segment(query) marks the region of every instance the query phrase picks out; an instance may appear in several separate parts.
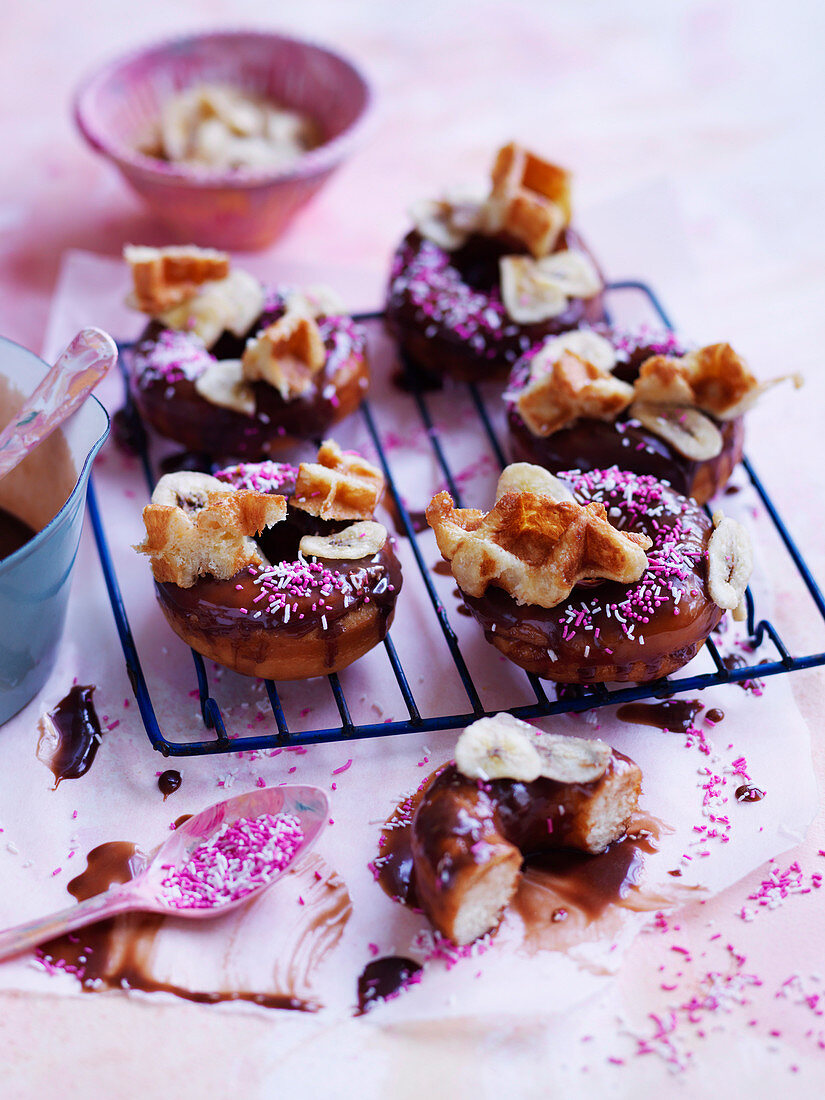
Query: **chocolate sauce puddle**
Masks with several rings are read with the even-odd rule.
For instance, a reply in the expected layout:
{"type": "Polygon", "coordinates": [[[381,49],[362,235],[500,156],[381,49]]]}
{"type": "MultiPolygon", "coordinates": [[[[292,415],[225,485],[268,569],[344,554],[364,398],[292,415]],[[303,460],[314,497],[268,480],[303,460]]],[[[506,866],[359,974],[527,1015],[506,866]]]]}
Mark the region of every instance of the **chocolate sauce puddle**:
{"type": "MultiPolygon", "coordinates": [[[[730,671],[737,669],[746,667],[749,663],[741,654],[733,653],[722,658],[722,663],[725,668],[730,671]]],[[[734,681],[740,688],[750,693],[756,693],[761,691],[764,682],[755,678],[754,679],[734,681]]]]}
{"type": "Polygon", "coordinates": [[[55,790],[63,779],[78,779],[91,768],[102,740],[101,726],[93,703],[94,685],[74,685],[70,691],[48,715],[42,717],[38,725],[40,732],[36,754],[52,771],[55,777],[55,790]]]}
{"type": "Polygon", "coordinates": [[[157,781],[158,790],[163,794],[164,801],[173,793],[179,789],[182,783],[182,778],[180,772],[171,768],[161,773],[157,781]]]}
{"type": "MultiPolygon", "coordinates": [[[[591,855],[569,849],[559,849],[526,856],[518,889],[507,911],[519,918],[524,930],[522,946],[529,951],[566,949],[587,938],[587,928],[596,921],[603,922],[614,910],[651,911],[674,904],[678,895],[694,893],[693,888],[675,884],[663,893],[641,885],[645,856],[658,850],[658,839],[668,828],[652,816],[637,813],[632,820],[626,836],[601,854],[591,855]]],[[[419,802],[441,769],[425,780],[416,792],[402,801],[387,821],[379,841],[379,855],[373,862],[374,875],[386,894],[410,908],[419,910],[411,845],[411,824],[419,802]]]]}
{"type": "MultiPolygon", "coordinates": [[[[195,1003],[208,1004],[236,1001],[248,1002],[265,1008],[312,1012],[322,1007],[316,1001],[283,992],[262,992],[247,990],[195,990],[153,977],[152,967],[156,936],[168,918],[157,914],[132,913],[97,922],[73,934],[59,937],[42,945],[38,953],[48,962],[75,975],[84,991],[135,990],[150,993],[167,993],[195,1003]]],[[[312,898],[314,892],[323,898],[321,903],[307,901],[307,919],[295,943],[292,957],[286,960],[286,970],[311,968],[336,944],[351,911],[348,893],[340,879],[332,871],[323,876],[318,868],[324,866],[319,857],[311,856],[291,873],[302,875],[301,895],[312,898]]],[[[102,892],[111,886],[129,881],[144,865],[146,858],[132,843],[116,841],[102,844],[88,853],[86,870],[69,883],[67,889],[79,902],[102,892]]]]}
{"type": "Polygon", "coordinates": [[[418,981],[423,968],[421,964],[406,957],[388,956],[376,959],[367,964],[358,979],[358,1010],[355,1015],[362,1015],[387,999],[395,997],[410,985],[418,981]]]}
{"type": "Polygon", "coordinates": [[[653,726],[667,732],[686,733],[690,729],[695,727],[695,719],[705,705],[698,700],[670,699],[654,704],[636,702],[624,704],[617,709],[617,717],[621,720],[629,723],[653,726]]]}

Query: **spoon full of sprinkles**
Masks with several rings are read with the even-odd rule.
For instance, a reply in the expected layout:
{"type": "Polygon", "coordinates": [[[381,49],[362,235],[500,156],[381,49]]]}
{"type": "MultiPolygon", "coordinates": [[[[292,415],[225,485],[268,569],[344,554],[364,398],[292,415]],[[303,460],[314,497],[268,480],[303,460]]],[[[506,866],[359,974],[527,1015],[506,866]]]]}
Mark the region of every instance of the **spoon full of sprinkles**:
{"type": "Polygon", "coordinates": [[[309,850],[326,825],[329,814],[328,796],[322,789],[312,786],[289,785],[257,789],[217,804],[184,821],[152,855],[135,878],[48,917],[37,919],[0,933],[0,961],[60,935],[117,914],[135,910],[177,917],[206,918],[221,916],[273,884],[292,864],[309,850]]]}
{"type": "Polygon", "coordinates": [[[0,433],[0,478],[12,470],[78,408],[117,360],[117,347],[109,335],[98,328],[85,328],[80,331],[61,354],[20,410],[0,433]]]}

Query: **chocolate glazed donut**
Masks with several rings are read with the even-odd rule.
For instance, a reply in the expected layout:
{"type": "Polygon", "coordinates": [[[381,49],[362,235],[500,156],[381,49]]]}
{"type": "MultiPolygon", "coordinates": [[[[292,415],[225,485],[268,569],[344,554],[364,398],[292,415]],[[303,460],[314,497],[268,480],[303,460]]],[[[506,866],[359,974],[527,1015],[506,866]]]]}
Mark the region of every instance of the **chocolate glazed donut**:
{"type": "Polygon", "coordinates": [[[275,387],[263,381],[252,382],[257,407],[253,417],[209,402],[195,389],[195,381],[213,359],[240,359],[248,339],[280,318],[285,311],[284,299],[272,293],[261,316],[241,339],[225,332],[209,352],[192,341],[185,333],[166,329],[156,321],[150,322],[137,342],[130,362],[130,387],[142,417],[162,435],[174,440],[190,451],[252,460],[274,455],[299,442],[323,437],[330,427],[352,413],[360,404],[368,388],[369,376],[365,352],[366,337],[363,328],[344,315],[317,319],[327,354],[325,365],[313,381],[312,388],[305,394],[286,402],[275,387]]]}
{"type": "Polygon", "coordinates": [[[568,484],[579,502],[603,501],[610,521],[616,528],[648,535],[654,543],[647,553],[649,566],[638,583],[627,585],[609,581],[575,587],[568,598],[551,609],[519,604],[503,590],[491,585],[479,599],[461,593],[465,604],[484,629],[487,640],[518,665],[543,678],[568,683],[619,681],[644,682],[668,675],[690,661],[725,613],[709,596],[707,574],[707,548],[714,526],[702,508],[652,477],[613,469],[560,473],[559,478],[568,484]]]}
{"type": "Polygon", "coordinates": [[[592,783],[561,783],[544,777],[528,783],[505,778],[485,782],[465,777],[451,764],[435,778],[420,801],[412,823],[411,842],[416,898],[435,927],[457,944],[467,944],[489,929],[491,920],[511,899],[517,887],[523,856],[567,846],[593,852],[600,849],[592,843],[602,818],[630,817],[641,782],[640,767],[615,750],[604,774],[592,783]]]}
{"type": "MultiPolygon", "coordinates": [[[[249,568],[224,581],[204,576],[188,589],[169,582],[155,583],[156,596],[174,632],[201,655],[242,674],[281,681],[309,678],[334,673],[348,666],[384,639],[392,622],[397,597],[402,585],[401,569],[389,538],[378,553],[358,559],[314,559],[310,564],[299,559],[298,548],[303,534],[329,535],[346,527],[347,523],[320,520],[292,507],[284,520],[263,533],[258,540],[262,551],[277,570],[271,577],[266,569],[249,568]]],[[[279,491],[288,493],[292,487],[287,483],[279,491]]]]}
{"type": "MultiPolygon", "coordinates": [[[[546,337],[605,319],[602,293],[588,299],[571,299],[564,312],[541,323],[522,324],[512,321],[505,312],[499,287],[499,261],[502,256],[527,254],[523,244],[504,235],[490,236],[474,233],[463,246],[449,253],[413,230],[402,242],[393,259],[386,306],[386,324],[414,364],[430,374],[445,375],[468,382],[503,377],[519,357],[546,337]]],[[[575,231],[569,228],[561,233],[555,251],[573,249],[592,257],[575,231]]]]}
{"type": "MultiPolygon", "coordinates": [[[[700,461],[687,458],[624,412],[612,421],[583,418],[547,436],[535,436],[523,421],[513,400],[509,400],[507,413],[512,461],[523,461],[540,465],[552,472],[575,469],[585,471],[601,469],[614,465],[637,474],[648,474],[668,483],[678,492],[703,504],[723,488],[742,458],[744,441],[744,418],[740,416],[728,421],[713,421],[722,434],[722,449],[715,457],[700,461]]],[[[613,372],[620,380],[634,384],[643,361],[656,354],[681,354],[681,350],[673,339],[661,344],[644,343],[596,329],[616,344],[621,358],[613,372]]],[[[507,393],[515,393],[526,384],[529,372],[529,360],[516,364],[511,377],[507,393]]],[[[527,360],[539,349],[533,349],[527,360]]]]}

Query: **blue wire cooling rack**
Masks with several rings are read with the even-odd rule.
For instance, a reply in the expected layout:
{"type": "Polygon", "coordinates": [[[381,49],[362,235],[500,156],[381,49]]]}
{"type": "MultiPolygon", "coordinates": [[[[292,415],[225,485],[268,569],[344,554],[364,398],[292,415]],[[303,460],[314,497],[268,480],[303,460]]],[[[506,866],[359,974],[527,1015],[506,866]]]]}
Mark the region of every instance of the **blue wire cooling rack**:
{"type": "MultiPolygon", "coordinates": [[[[92,483],[89,487],[89,510],[100,559],[129,676],[145,728],[153,747],[165,756],[190,756],[359,739],[458,728],[493,712],[486,709],[468,669],[446,611],[437,594],[417,541],[416,532],[397,485],[373,409],[367,401],[360,409],[386,475],[388,486],[441,630],[445,647],[463,685],[469,708],[463,713],[433,716],[422,714],[390,636],[383,643],[409,718],[378,724],[354,724],[338,675],[329,675],[328,682],[342,722],[338,727],[291,732],[274,681],[265,682],[278,733],[267,735],[229,737],[218,702],[211,694],[204,660],[193,652],[200,706],[205,728],[213,734],[206,740],[181,743],[164,738],[147,686],[123,601],[92,483]]],[[[754,650],[769,640],[777,653],[776,659],[728,669],[712,638],[705,643],[716,671],[684,678],[667,678],[640,685],[610,689],[602,684],[567,687],[558,698],[549,698],[539,678],[526,673],[536,702],[509,708],[516,717],[529,719],[687,692],[694,693],[709,686],[756,679],[825,664],[825,652],[793,657],[771,622],[757,617],[750,589],[746,592],[748,637],[754,650]]],[[[821,618],[825,621],[825,598],[748,459],[743,460],[744,467],[821,618]]],[[[410,393],[450,492],[459,508],[464,504],[431,416],[425,392],[411,384],[410,393]]],[[[672,328],[669,317],[653,290],[639,280],[609,283],[607,292],[632,291],[644,296],[666,329],[672,328]]],[[[507,461],[478,387],[469,383],[469,393],[493,451],[503,468],[507,461]]],[[[145,446],[141,448],[141,460],[150,490],[154,481],[145,446]]],[[[356,318],[362,321],[381,321],[382,313],[368,313],[356,318]]]]}

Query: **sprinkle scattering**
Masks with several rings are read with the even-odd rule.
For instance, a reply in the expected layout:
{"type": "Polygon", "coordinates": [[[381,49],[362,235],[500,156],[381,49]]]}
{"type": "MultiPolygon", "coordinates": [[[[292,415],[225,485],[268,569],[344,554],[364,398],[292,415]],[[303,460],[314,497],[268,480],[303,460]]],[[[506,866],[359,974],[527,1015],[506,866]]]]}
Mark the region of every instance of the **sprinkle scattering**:
{"type": "Polygon", "coordinates": [[[638,582],[623,587],[623,598],[606,603],[603,594],[576,602],[569,600],[559,621],[566,641],[580,634],[589,635],[597,643],[606,618],[615,621],[626,638],[644,644],[644,628],[663,605],[669,605],[670,614],[678,616],[681,599],[700,594],[689,586],[706,552],[699,528],[691,517],[696,511],[695,506],[670,490],[668,485],[649,475],[635,475],[613,467],[604,471],[571,471],[558,475],[569,484],[579,502],[597,501],[605,505],[608,519],[617,530],[642,530],[642,520],[653,541],[652,547],[647,551],[648,567],[638,582]]]}
{"type": "Polygon", "coordinates": [[[233,486],[237,489],[267,493],[278,493],[285,488],[292,492],[299,469],[289,464],[270,461],[250,463],[241,463],[215,471],[216,478],[233,486]]]}
{"type": "Polygon", "coordinates": [[[243,898],[259,887],[265,885],[289,864],[305,837],[298,818],[284,814],[273,815],[267,813],[254,818],[241,818],[226,824],[208,841],[195,849],[183,867],[177,868],[172,863],[163,866],[169,872],[162,881],[164,902],[175,908],[211,908],[243,898]]]}

